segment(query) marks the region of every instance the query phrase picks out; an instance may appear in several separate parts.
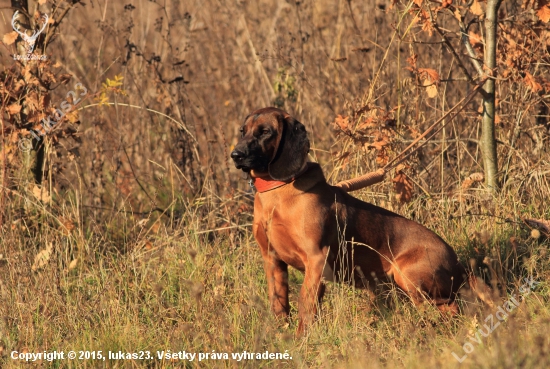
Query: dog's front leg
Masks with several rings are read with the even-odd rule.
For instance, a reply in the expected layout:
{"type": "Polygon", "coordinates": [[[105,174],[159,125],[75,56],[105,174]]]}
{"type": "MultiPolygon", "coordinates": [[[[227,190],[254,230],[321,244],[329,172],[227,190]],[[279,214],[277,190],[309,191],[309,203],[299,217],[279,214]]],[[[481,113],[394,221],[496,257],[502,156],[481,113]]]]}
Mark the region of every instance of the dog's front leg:
{"type": "Polygon", "coordinates": [[[269,242],[262,226],[259,224],[254,226],[254,235],[260,247],[262,256],[264,263],[264,268],[266,275],[268,286],[268,295],[272,311],[273,311],[276,316],[288,317],[290,310],[288,294],[288,266],[285,262],[281,260],[273,249],[269,247],[269,242]]]}
{"type": "Polygon", "coordinates": [[[306,266],[304,281],[300,293],[299,316],[299,323],[297,333],[298,335],[302,335],[308,327],[314,320],[317,313],[318,304],[320,303],[324,293],[325,287],[322,277],[325,263],[325,256],[321,254],[316,257],[312,257],[308,259],[306,266]]]}
{"type": "Polygon", "coordinates": [[[266,258],[264,258],[264,271],[265,269],[268,285],[268,293],[272,311],[273,311],[276,316],[288,317],[290,309],[288,294],[288,265],[273,255],[266,258]]]}

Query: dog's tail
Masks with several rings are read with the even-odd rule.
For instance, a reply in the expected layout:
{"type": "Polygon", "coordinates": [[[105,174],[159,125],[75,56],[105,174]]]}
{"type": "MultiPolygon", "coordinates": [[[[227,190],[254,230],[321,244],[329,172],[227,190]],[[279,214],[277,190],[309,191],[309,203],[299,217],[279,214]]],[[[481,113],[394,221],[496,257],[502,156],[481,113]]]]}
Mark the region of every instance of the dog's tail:
{"type": "Polygon", "coordinates": [[[492,294],[492,292],[488,285],[482,280],[480,281],[475,275],[468,273],[467,281],[470,288],[475,294],[481,300],[486,304],[492,308],[495,306],[494,300],[492,294]]]}

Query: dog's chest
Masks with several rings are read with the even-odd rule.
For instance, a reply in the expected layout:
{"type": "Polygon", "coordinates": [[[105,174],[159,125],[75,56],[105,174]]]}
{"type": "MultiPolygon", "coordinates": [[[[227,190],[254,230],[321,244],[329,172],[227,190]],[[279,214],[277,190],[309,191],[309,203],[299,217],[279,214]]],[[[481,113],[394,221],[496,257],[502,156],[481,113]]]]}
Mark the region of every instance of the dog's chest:
{"type": "Polygon", "coordinates": [[[258,228],[264,231],[265,239],[265,247],[261,245],[261,240],[256,237],[260,246],[276,253],[285,262],[299,269],[303,269],[303,265],[307,260],[307,255],[318,252],[322,249],[338,242],[336,213],[330,204],[319,204],[319,197],[312,194],[307,194],[296,196],[276,196],[275,193],[268,196],[263,195],[261,199],[256,197],[254,213],[254,222],[258,228]]]}
{"type": "Polygon", "coordinates": [[[308,226],[301,217],[295,217],[290,221],[289,215],[278,211],[275,208],[272,212],[264,212],[259,218],[254,220],[259,222],[264,230],[267,240],[267,247],[270,252],[275,252],[279,258],[296,268],[302,270],[304,269],[304,261],[306,258],[306,253],[303,246],[307,242],[306,238],[308,226]]]}

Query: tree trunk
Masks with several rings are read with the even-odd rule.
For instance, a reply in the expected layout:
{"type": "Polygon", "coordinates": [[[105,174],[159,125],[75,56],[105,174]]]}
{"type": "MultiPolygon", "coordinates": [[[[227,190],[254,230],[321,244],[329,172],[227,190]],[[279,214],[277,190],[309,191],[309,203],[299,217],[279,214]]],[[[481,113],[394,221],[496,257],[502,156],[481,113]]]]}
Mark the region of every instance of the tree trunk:
{"type": "MultiPolygon", "coordinates": [[[[497,179],[498,173],[498,161],[496,149],[495,128],[495,79],[489,78],[486,82],[483,88],[483,108],[481,145],[483,157],[486,182],[487,186],[491,192],[496,192],[498,188],[498,183],[497,179]]],[[[488,0],[487,5],[485,24],[486,32],[485,43],[484,62],[486,71],[491,77],[495,77],[497,40],[497,14],[502,0],[488,0]]]]}
{"type": "MultiPolygon", "coordinates": [[[[21,31],[31,34],[35,26],[35,23],[32,18],[34,12],[38,7],[36,0],[11,0],[11,7],[19,11],[17,18],[18,23],[21,27],[21,31]],[[25,15],[30,14],[30,18],[25,15]]],[[[43,172],[45,157],[45,141],[40,142],[35,142],[34,149],[36,152],[32,166],[32,172],[36,183],[40,184],[43,179],[43,172]]],[[[19,55],[26,55],[27,51],[27,43],[21,38],[16,44],[16,48],[19,55]]],[[[31,160],[31,152],[24,152],[25,157],[24,160],[26,164],[24,169],[27,170],[31,160]]],[[[26,125],[26,119],[27,113],[26,108],[21,112],[22,125],[26,125]]],[[[39,48],[35,47],[33,53],[39,53],[39,48]]],[[[30,61],[24,60],[20,61],[25,65],[30,61]]],[[[33,72],[37,73],[37,69],[34,68],[33,72]]]]}
{"type": "MultiPolygon", "coordinates": [[[[17,18],[18,23],[28,29],[32,26],[29,18],[25,15],[28,13],[28,7],[27,0],[11,0],[11,7],[19,10],[17,18]]],[[[20,38],[16,43],[16,48],[19,55],[25,55],[26,51],[26,42],[20,38]]],[[[27,63],[23,59],[22,63],[27,63]]]]}

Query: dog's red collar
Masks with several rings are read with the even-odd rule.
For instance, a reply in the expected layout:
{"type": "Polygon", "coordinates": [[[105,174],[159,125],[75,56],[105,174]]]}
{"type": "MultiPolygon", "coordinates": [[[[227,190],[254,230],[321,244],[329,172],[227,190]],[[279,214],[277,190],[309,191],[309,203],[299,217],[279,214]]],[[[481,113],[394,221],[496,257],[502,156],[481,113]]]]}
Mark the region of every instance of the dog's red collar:
{"type": "Polygon", "coordinates": [[[252,178],[252,182],[257,191],[261,193],[275,189],[281,187],[294,181],[303,174],[309,169],[309,164],[308,162],[300,172],[290,179],[283,181],[275,180],[268,176],[262,178],[258,177],[252,178]]]}

